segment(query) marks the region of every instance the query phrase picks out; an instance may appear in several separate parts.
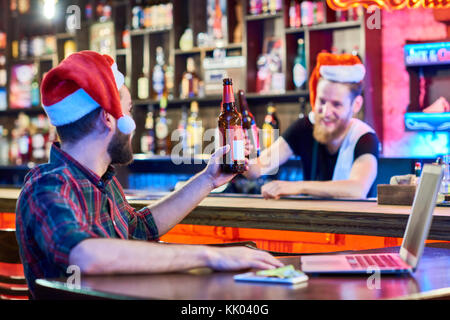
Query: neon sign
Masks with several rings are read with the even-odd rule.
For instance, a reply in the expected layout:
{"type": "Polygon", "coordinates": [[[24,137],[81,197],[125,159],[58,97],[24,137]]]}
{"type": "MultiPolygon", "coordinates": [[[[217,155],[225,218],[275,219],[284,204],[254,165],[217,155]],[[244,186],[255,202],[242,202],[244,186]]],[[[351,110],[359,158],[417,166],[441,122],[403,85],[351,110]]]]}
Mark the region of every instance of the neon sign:
{"type": "Polygon", "coordinates": [[[328,6],[334,10],[347,10],[353,7],[357,7],[361,5],[367,8],[374,6],[384,9],[389,10],[397,10],[405,8],[416,8],[420,7],[429,8],[450,8],[450,0],[327,0],[328,6]]]}
{"type": "Polygon", "coordinates": [[[450,64],[450,42],[438,42],[436,43],[408,44],[404,45],[404,49],[405,65],[409,67],[419,66],[436,65],[441,65],[450,64]]]}

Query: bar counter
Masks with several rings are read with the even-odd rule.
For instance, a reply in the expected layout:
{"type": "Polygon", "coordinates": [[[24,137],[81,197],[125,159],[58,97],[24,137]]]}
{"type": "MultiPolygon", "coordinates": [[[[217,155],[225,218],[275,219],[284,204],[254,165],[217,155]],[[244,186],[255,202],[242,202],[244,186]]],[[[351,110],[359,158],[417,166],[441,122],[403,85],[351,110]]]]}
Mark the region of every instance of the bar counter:
{"type": "MultiPolygon", "coordinates": [[[[265,200],[258,196],[225,196],[211,195],[203,200],[181,223],[182,224],[276,230],[314,232],[389,237],[403,237],[411,206],[378,205],[375,200],[363,200],[359,201],[351,200],[323,200],[297,197],[277,200],[265,200]]],[[[428,239],[450,241],[450,207],[436,207],[433,220],[428,239]]],[[[14,212],[20,189],[8,189],[2,188],[0,192],[0,212],[14,212]]],[[[155,202],[155,199],[143,200],[137,196],[129,198],[129,203],[138,209],[155,202]]]]}

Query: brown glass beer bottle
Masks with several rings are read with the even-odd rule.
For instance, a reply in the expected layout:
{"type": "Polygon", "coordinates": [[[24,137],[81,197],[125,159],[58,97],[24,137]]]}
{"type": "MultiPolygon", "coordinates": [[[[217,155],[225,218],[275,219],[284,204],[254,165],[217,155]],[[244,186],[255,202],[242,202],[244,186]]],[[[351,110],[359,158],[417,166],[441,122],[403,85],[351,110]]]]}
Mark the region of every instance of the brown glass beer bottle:
{"type": "Polygon", "coordinates": [[[245,146],[245,138],[242,126],[242,121],[241,116],[236,109],[231,77],[223,79],[223,95],[222,99],[221,112],[218,119],[218,124],[220,135],[220,142],[221,146],[230,145],[231,149],[228,153],[223,156],[223,162],[221,165],[222,171],[226,173],[243,173],[245,170],[245,154],[244,150],[245,146]]]}
{"type": "Polygon", "coordinates": [[[248,106],[247,100],[246,99],[244,90],[238,90],[238,96],[239,106],[242,118],[242,125],[243,129],[247,134],[249,140],[253,147],[253,150],[251,156],[252,159],[258,157],[260,153],[259,138],[258,134],[259,132],[256,123],[255,119],[248,106]]]}

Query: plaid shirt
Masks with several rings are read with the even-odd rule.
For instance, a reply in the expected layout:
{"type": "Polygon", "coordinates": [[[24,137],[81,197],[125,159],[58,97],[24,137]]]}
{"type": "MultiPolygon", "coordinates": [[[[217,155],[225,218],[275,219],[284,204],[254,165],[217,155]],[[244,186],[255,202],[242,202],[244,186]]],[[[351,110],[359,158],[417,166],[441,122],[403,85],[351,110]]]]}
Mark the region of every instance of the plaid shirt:
{"type": "Polygon", "coordinates": [[[69,265],[69,255],[72,248],[85,239],[92,238],[114,238],[144,240],[155,240],[158,236],[158,230],[150,211],[147,207],[137,211],[128,204],[120,184],[114,175],[114,168],[110,166],[105,174],[100,177],[85,167],[59,148],[59,144],[53,144],[51,151],[49,163],[36,166],[27,175],[16,206],[16,235],[20,249],[20,253],[30,291],[34,294],[34,281],[38,278],[55,278],[69,276],[66,272],[69,265]]]}

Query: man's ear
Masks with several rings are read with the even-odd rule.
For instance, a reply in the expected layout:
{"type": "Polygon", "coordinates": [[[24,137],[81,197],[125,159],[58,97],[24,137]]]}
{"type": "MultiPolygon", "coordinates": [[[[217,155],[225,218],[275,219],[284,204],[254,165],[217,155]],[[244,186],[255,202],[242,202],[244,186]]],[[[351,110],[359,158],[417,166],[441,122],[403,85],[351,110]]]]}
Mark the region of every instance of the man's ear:
{"type": "Polygon", "coordinates": [[[352,105],[353,113],[354,115],[358,113],[361,109],[363,105],[364,100],[362,96],[360,95],[358,95],[358,96],[354,98],[352,105]]]}
{"type": "Polygon", "coordinates": [[[104,110],[102,110],[100,114],[100,120],[103,127],[109,129],[109,130],[113,130],[114,128],[113,116],[104,110]]]}

